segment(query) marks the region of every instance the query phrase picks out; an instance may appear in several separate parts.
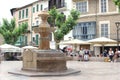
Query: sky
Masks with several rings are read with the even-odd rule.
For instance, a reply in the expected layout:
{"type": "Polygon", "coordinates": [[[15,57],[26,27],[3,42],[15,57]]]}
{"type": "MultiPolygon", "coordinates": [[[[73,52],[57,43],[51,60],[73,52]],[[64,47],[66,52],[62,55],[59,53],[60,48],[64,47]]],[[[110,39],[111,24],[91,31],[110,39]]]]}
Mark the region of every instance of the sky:
{"type": "Polygon", "coordinates": [[[9,20],[13,17],[12,16],[10,10],[10,9],[23,6],[33,2],[38,0],[0,0],[0,22],[2,22],[2,19],[5,18],[9,20]]]}

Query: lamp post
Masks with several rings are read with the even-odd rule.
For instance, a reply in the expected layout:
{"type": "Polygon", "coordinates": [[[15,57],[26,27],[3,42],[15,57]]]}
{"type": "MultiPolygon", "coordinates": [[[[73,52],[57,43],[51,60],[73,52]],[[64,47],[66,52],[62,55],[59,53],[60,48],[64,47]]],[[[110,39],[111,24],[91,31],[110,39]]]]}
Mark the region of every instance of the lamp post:
{"type": "Polygon", "coordinates": [[[117,47],[119,50],[119,33],[120,27],[119,29],[120,23],[120,22],[115,22],[117,30],[117,47]]]}

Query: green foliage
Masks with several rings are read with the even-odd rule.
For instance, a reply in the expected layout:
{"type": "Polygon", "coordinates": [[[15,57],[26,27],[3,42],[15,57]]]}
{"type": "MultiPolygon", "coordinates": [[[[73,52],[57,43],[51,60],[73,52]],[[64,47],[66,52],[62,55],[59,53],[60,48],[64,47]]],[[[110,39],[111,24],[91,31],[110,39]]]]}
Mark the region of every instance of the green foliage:
{"type": "Polygon", "coordinates": [[[62,25],[65,21],[65,20],[64,16],[65,18],[64,14],[58,13],[60,14],[57,14],[55,25],[59,28],[61,27],[61,23],[62,25]]]}
{"type": "Polygon", "coordinates": [[[49,12],[50,16],[49,18],[48,16],[48,22],[51,26],[52,27],[56,26],[55,25],[55,21],[58,14],[58,13],[55,7],[52,9],[51,8],[49,12]]]}
{"type": "MultiPolygon", "coordinates": [[[[61,28],[60,27],[61,33],[66,34],[68,33],[66,32],[70,30],[69,29],[66,24],[63,24],[61,28]]],[[[64,35],[63,36],[64,38],[64,35]]]]}
{"type": "Polygon", "coordinates": [[[120,0],[113,0],[113,1],[115,4],[116,5],[120,5],[120,0]]]}
{"type": "Polygon", "coordinates": [[[71,11],[71,15],[73,19],[73,20],[77,20],[78,19],[80,14],[79,11],[77,11],[73,9],[71,11]]]}
{"type": "Polygon", "coordinates": [[[64,14],[57,11],[55,7],[49,11],[50,17],[48,18],[48,22],[52,27],[56,26],[57,28],[55,32],[54,33],[54,37],[56,42],[60,42],[64,37],[64,36],[70,32],[76,24],[76,22],[79,17],[80,13],[79,12],[75,10],[71,10],[70,14],[66,20],[65,19],[65,15],[64,14]]]}
{"type": "Polygon", "coordinates": [[[113,0],[114,3],[116,3],[114,4],[118,6],[119,10],[120,13],[120,0],[113,0]]]}
{"type": "Polygon", "coordinates": [[[28,24],[27,23],[23,23],[22,25],[17,28],[15,22],[14,18],[13,20],[12,18],[10,22],[6,19],[3,19],[3,23],[0,28],[0,32],[3,36],[5,40],[5,43],[11,44],[15,44],[15,43],[18,39],[20,35],[26,33],[27,31],[28,24]]]}
{"type": "Polygon", "coordinates": [[[58,31],[54,32],[55,41],[58,42],[63,39],[63,35],[65,34],[61,33],[61,30],[56,30],[58,31]]]}

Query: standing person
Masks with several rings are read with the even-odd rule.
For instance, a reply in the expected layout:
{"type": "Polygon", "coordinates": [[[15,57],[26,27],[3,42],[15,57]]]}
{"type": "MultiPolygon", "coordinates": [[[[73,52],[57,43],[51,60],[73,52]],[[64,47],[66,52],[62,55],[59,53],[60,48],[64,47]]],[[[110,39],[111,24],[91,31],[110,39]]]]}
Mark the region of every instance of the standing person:
{"type": "Polygon", "coordinates": [[[114,50],[113,52],[112,48],[110,48],[108,53],[109,55],[110,61],[113,62],[114,50]]]}
{"type": "Polygon", "coordinates": [[[89,50],[86,48],[84,52],[84,60],[87,61],[89,60],[89,50]]]}
{"type": "Polygon", "coordinates": [[[81,48],[78,54],[80,56],[78,57],[80,62],[80,59],[82,61],[84,57],[84,50],[85,49],[81,48]]]}
{"type": "Polygon", "coordinates": [[[119,52],[118,48],[115,49],[115,51],[113,59],[115,63],[116,61],[119,57],[119,54],[120,50],[119,52]]]}

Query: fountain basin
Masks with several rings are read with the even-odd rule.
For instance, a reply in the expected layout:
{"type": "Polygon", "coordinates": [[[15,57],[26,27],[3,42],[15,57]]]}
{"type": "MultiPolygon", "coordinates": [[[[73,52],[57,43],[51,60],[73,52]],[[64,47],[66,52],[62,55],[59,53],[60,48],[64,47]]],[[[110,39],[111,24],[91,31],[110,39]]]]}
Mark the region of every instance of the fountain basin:
{"type": "Polygon", "coordinates": [[[23,56],[23,66],[22,70],[32,71],[43,72],[58,72],[62,71],[67,70],[66,63],[67,58],[64,53],[61,52],[56,50],[29,50],[29,49],[26,51],[24,51],[23,56]]]}

